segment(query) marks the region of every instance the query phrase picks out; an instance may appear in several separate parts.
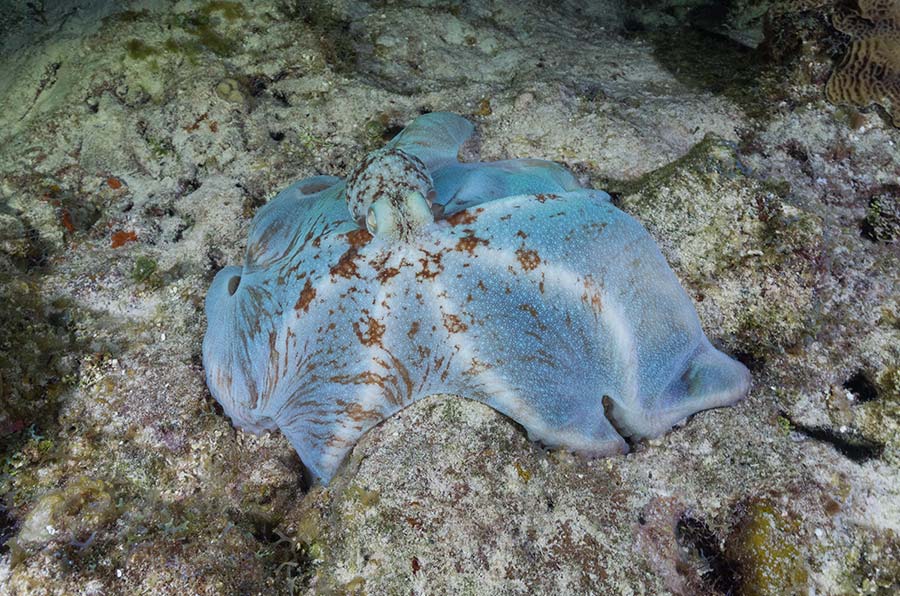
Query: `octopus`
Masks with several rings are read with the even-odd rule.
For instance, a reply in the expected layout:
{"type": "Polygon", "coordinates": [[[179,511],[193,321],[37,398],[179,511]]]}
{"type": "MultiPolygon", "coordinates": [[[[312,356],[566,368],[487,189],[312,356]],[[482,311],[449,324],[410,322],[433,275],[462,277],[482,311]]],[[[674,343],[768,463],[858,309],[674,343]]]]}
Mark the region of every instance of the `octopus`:
{"type": "Polygon", "coordinates": [[[254,432],[281,429],[313,476],[326,485],[361,436],[386,418],[429,395],[450,394],[482,402],[523,426],[532,440],[592,457],[625,453],[635,441],[659,436],[698,411],[735,404],[748,393],[752,378],[743,365],[714,347],[704,333],[692,302],[651,237],[637,221],[614,206],[605,192],[582,187],[570,172],[555,162],[532,159],[461,163],[457,154],[475,129],[466,119],[451,113],[428,113],[416,119],[387,145],[367,155],[346,180],[320,175],[293,183],[257,212],[252,222],[243,265],[225,267],[215,276],[206,298],[207,329],[203,342],[203,362],[209,390],[238,428],[254,432]]]}

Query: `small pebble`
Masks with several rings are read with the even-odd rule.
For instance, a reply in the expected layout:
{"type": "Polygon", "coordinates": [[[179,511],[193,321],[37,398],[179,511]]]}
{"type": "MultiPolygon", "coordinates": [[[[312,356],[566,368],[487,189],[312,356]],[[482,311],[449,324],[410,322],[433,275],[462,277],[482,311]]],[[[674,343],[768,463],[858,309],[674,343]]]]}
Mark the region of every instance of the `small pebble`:
{"type": "Polygon", "coordinates": [[[534,95],[530,92],[524,92],[517,96],[514,102],[515,109],[520,110],[524,110],[531,106],[535,99],[534,95]]]}

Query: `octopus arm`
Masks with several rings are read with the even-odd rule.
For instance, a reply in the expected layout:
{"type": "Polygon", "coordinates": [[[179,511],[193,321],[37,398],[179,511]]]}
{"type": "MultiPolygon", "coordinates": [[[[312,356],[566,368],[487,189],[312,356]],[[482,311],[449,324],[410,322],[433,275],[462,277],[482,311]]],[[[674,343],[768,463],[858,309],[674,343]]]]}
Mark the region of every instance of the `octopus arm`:
{"type": "Polygon", "coordinates": [[[497,162],[477,163],[455,163],[433,172],[433,178],[437,197],[436,201],[445,207],[444,211],[447,215],[487,202],[515,195],[526,195],[546,193],[559,193],[573,191],[580,188],[574,176],[562,166],[554,162],[535,159],[517,159],[497,162]]]}
{"type": "Polygon", "coordinates": [[[434,112],[419,117],[386,145],[386,149],[397,148],[420,159],[431,171],[456,163],[459,150],[474,131],[474,126],[467,120],[456,114],[444,112],[434,112]]]}
{"type": "MultiPolygon", "coordinates": [[[[520,267],[514,251],[493,250],[483,245],[473,252],[446,256],[447,268],[458,270],[467,262],[463,278],[444,280],[433,288],[432,299],[444,323],[434,340],[454,353],[453,369],[439,389],[485,403],[524,426],[531,439],[555,447],[562,447],[593,456],[626,452],[628,446],[609,421],[604,417],[595,359],[597,340],[583,321],[590,315],[564,287],[541,289],[541,275],[524,272],[510,280],[509,267],[520,267]]],[[[562,277],[571,278],[570,272],[563,272],[562,277]]]]}
{"type": "Polygon", "coordinates": [[[327,274],[317,277],[307,294],[313,297],[289,317],[286,327],[291,330],[294,347],[288,355],[287,373],[279,382],[278,394],[271,415],[288,438],[312,474],[327,484],[351,449],[366,431],[422,395],[416,388],[421,388],[426,366],[417,366],[419,355],[406,353],[403,348],[409,341],[408,330],[412,321],[426,326],[424,307],[416,304],[412,296],[401,294],[402,288],[412,287],[411,281],[403,278],[414,274],[410,267],[400,272],[401,256],[384,253],[384,244],[373,238],[366,246],[360,247],[353,276],[327,274]],[[399,272],[388,279],[384,270],[399,272]]]}
{"type": "Polygon", "coordinates": [[[456,245],[469,250],[457,251],[458,261],[447,268],[465,272],[449,295],[466,300],[465,312],[478,314],[467,331],[470,345],[478,347],[497,376],[514,380],[529,404],[540,404],[538,419],[555,429],[567,429],[566,416],[573,412],[580,416],[606,419],[622,436],[651,437],[660,435],[687,416],[704,409],[732,404],[746,395],[750,380],[748,369],[714,348],[704,335],[693,305],[648,233],[635,220],[612,206],[602,193],[580,191],[549,196],[521,196],[498,200],[460,214],[444,225],[456,245]]]}

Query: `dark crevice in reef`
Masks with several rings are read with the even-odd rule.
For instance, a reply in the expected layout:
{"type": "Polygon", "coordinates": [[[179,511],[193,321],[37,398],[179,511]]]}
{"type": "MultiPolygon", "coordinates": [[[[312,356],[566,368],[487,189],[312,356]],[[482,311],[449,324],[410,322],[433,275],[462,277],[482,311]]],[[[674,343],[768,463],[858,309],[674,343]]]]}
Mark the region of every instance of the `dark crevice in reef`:
{"type": "Polygon", "coordinates": [[[781,412],[781,416],[788,420],[795,430],[811,439],[827,443],[836,449],[841,454],[857,463],[863,463],[872,459],[877,459],[884,453],[884,444],[859,436],[851,431],[841,432],[830,428],[819,426],[809,426],[798,423],[791,419],[785,412],[781,412]]]}
{"type": "Polygon", "coordinates": [[[692,552],[702,561],[704,569],[699,572],[704,583],[712,592],[722,594],[735,594],[738,590],[738,577],[736,571],[736,564],[730,560],[720,545],[720,541],[704,521],[685,514],[677,523],[675,531],[678,543],[682,548],[692,552]]]}
{"type": "Polygon", "coordinates": [[[0,554],[3,554],[9,551],[7,543],[15,534],[17,530],[16,520],[11,516],[7,508],[0,502],[0,554]]]}
{"type": "Polygon", "coordinates": [[[900,185],[885,185],[872,193],[868,200],[867,213],[860,223],[860,232],[862,237],[874,243],[884,243],[888,244],[896,242],[900,236],[900,185]]]}
{"type": "Polygon", "coordinates": [[[874,384],[862,370],[858,370],[846,381],[843,383],[843,387],[854,394],[859,402],[866,402],[875,400],[878,396],[877,389],[874,384]]]}
{"type": "Polygon", "coordinates": [[[760,84],[764,70],[767,66],[766,60],[760,51],[751,49],[727,38],[694,28],[685,27],[675,31],[669,30],[642,34],[654,48],[654,58],[680,82],[688,87],[727,97],[745,109],[758,111],[760,107],[758,102],[763,91],[760,84]]]}
{"type": "Polygon", "coordinates": [[[300,476],[298,486],[299,491],[304,494],[308,493],[312,488],[316,481],[316,479],[307,466],[300,460],[300,476]]]}
{"type": "Polygon", "coordinates": [[[249,525],[252,529],[252,535],[258,542],[270,544],[278,544],[282,542],[284,537],[277,530],[279,521],[260,515],[251,513],[247,514],[243,514],[232,512],[233,521],[239,525],[249,525]]]}
{"type": "MultiPolygon", "coordinates": [[[[661,9],[651,4],[646,12],[636,5],[626,18],[620,33],[627,38],[639,39],[650,44],[660,65],[681,83],[691,88],[722,96],[739,105],[753,121],[767,121],[779,101],[789,99],[785,80],[790,62],[799,53],[784,50],[785,46],[799,43],[772,26],[770,17],[766,17],[763,36],[758,45],[736,41],[743,35],[730,18],[736,1],[716,2],[710,0],[689,10],[662,9],[667,16],[650,17],[661,9]]],[[[748,39],[755,39],[754,26],[747,23],[748,39]]]]}
{"type": "Polygon", "coordinates": [[[403,126],[395,124],[386,126],[382,135],[382,139],[386,142],[388,142],[396,136],[403,130],[403,126]]]}
{"type": "Polygon", "coordinates": [[[732,354],[733,357],[747,367],[752,372],[757,372],[762,370],[765,364],[765,360],[759,356],[745,351],[737,351],[732,354]]]}
{"type": "Polygon", "coordinates": [[[240,527],[249,527],[253,538],[260,543],[277,575],[282,575],[287,581],[292,582],[307,575],[311,562],[303,550],[299,549],[295,539],[279,530],[279,521],[260,515],[244,514],[231,510],[228,514],[233,523],[240,527]]]}

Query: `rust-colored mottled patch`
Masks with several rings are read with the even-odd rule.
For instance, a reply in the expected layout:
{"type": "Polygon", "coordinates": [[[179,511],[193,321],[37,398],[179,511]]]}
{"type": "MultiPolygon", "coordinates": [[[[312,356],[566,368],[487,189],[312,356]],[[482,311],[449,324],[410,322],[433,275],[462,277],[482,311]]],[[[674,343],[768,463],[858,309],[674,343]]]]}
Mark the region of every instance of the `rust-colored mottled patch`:
{"type": "Polygon", "coordinates": [[[295,310],[303,310],[304,312],[308,312],[310,303],[316,296],[316,290],[312,286],[310,279],[308,277],[302,289],[299,297],[294,307],[295,310]]]}
{"type": "Polygon", "coordinates": [[[521,247],[516,250],[516,256],[523,270],[528,271],[534,270],[540,265],[541,261],[540,257],[537,251],[521,247]]]}
{"type": "Polygon", "coordinates": [[[375,385],[384,388],[385,378],[382,376],[372,371],[365,371],[355,375],[334,375],[329,377],[329,381],[345,385],[375,385]]]}
{"type": "Polygon", "coordinates": [[[331,267],[330,272],[333,275],[342,277],[349,279],[358,275],[358,269],[355,260],[358,255],[358,251],[354,248],[350,248],[341,256],[337,264],[331,267]]]}
{"type": "Polygon", "coordinates": [[[528,313],[532,316],[537,319],[538,317],[538,313],[534,306],[527,304],[521,304],[518,308],[528,313]]]}
{"type": "Polygon", "coordinates": [[[557,523],[553,529],[552,538],[548,541],[547,550],[555,560],[575,561],[573,568],[577,570],[580,585],[584,591],[589,591],[587,587],[597,585],[592,582],[603,582],[609,574],[603,564],[604,558],[604,549],[592,535],[572,529],[572,522],[568,520],[562,523],[557,523]]]}
{"type": "Polygon", "coordinates": [[[376,277],[379,282],[384,283],[394,277],[400,273],[400,269],[395,267],[387,267],[379,270],[376,277]]]}
{"type": "Polygon", "coordinates": [[[128,243],[137,241],[138,239],[137,234],[133,231],[118,231],[113,233],[111,239],[111,248],[118,248],[128,243]]]}
{"type": "Polygon", "coordinates": [[[559,195],[553,194],[548,194],[540,193],[534,195],[535,199],[540,203],[544,203],[549,200],[555,200],[559,199],[559,195]]]}
{"type": "Polygon", "coordinates": [[[584,287],[585,291],[581,298],[584,303],[590,306],[593,311],[597,314],[601,313],[603,308],[602,299],[600,291],[594,284],[587,280],[584,283],[584,287]]]}
{"type": "Polygon", "coordinates": [[[464,375],[474,377],[479,375],[493,368],[486,362],[473,357],[467,369],[466,368],[463,372],[464,375]]]}
{"type": "Polygon", "coordinates": [[[526,239],[528,236],[529,235],[522,230],[518,230],[516,234],[516,236],[522,238],[522,239],[526,239]]]}
{"type": "Polygon", "coordinates": [[[342,437],[339,435],[331,435],[325,442],[325,446],[330,449],[337,449],[352,446],[353,442],[350,439],[342,437]]]}
{"type": "Polygon", "coordinates": [[[250,400],[248,406],[251,410],[257,407],[259,400],[259,393],[255,382],[251,380],[247,380],[247,391],[250,396],[250,400]]]}
{"type": "Polygon", "coordinates": [[[444,253],[431,253],[427,251],[421,251],[426,255],[419,259],[419,263],[422,265],[422,269],[415,274],[418,281],[427,280],[432,280],[443,271],[442,257],[444,253]]]}
{"type": "Polygon", "coordinates": [[[395,374],[394,381],[395,379],[398,391],[394,396],[389,393],[386,397],[393,403],[400,404],[409,404],[412,396],[413,386],[412,378],[408,369],[396,356],[389,352],[387,353],[390,360],[391,367],[395,374]]]}
{"type": "MultiPolygon", "coordinates": [[[[405,517],[407,523],[414,529],[421,529],[424,525],[421,520],[410,516],[405,517]]],[[[419,564],[417,558],[413,557],[413,565],[414,573],[419,570],[419,564]]]]}
{"type": "Polygon", "coordinates": [[[444,313],[442,318],[443,320],[443,324],[449,333],[457,333],[466,331],[468,327],[457,315],[450,313],[444,313]]]}
{"type": "Polygon", "coordinates": [[[331,274],[343,277],[349,279],[358,275],[358,270],[356,262],[359,249],[366,245],[372,238],[371,234],[365,229],[356,229],[344,235],[349,245],[348,249],[340,258],[337,264],[332,267],[330,271],[331,274]]]}
{"type": "Polygon", "coordinates": [[[218,122],[213,120],[208,123],[209,128],[211,132],[216,133],[218,132],[218,122]]]}
{"type": "Polygon", "coordinates": [[[110,189],[116,190],[120,189],[123,185],[122,181],[116,177],[110,176],[106,179],[106,183],[110,189]]]}
{"type": "Polygon", "coordinates": [[[354,321],[353,326],[354,332],[361,343],[366,346],[370,346],[380,344],[386,328],[383,324],[369,316],[361,325],[359,321],[354,321]],[[365,324],[365,329],[362,328],[365,324]]]}
{"type": "Polygon", "coordinates": [[[411,324],[409,331],[407,332],[407,336],[411,339],[418,333],[419,327],[419,322],[414,320],[411,324]]]}
{"type": "Polygon", "coordinates": [[[477,220],[477,216],[475,213],[468,210],[462,210],[447,217],[446,220],[451,226],[464,225],[468,225],[473,223],[477,220]]]}
{"type": "Polygon", "coordinates": [[[474,234],[469,234],[459,239],[454,250],[461,252],[466,250],[470,255],[474,253],[475,249],[480,245],[486,246],[489,245],[489,241],[485,239],[474,236],[474,234]]]}
{"type": "Polygon", "coordinates": [[[347,233],[345,235],[348,242],[353,249],[358,249],[363,247],[372,239],[372,235],[365,229],[360,228],[347,233]]]}
{"type": "Polygon", "coordinates": [[[263,389],[263,399],[267,401],[279,380],[280,376],[279,370],[280,358],[280,354],[276,348],[277,334],[275,330],[270,330],[268,335],[269,353],[269,364],[267,368],[272,374],[267,374],[263,389]]]}
{"type": "Polygon", "coordinates": [[[338,406],[343,407],[345,412],[351,420],[356,422],[375,421],[380,421],[382,418],[381,412],[365,408],[361,404],[354,402],[346,402],[342,400],[337,400],[336,403],[338,406]]]}

